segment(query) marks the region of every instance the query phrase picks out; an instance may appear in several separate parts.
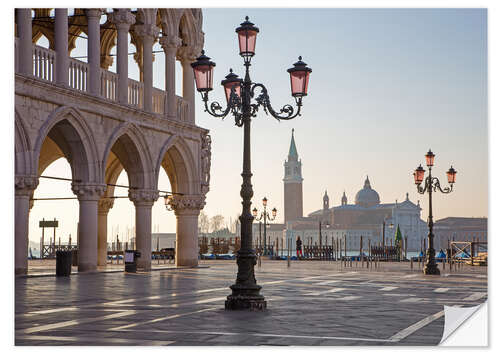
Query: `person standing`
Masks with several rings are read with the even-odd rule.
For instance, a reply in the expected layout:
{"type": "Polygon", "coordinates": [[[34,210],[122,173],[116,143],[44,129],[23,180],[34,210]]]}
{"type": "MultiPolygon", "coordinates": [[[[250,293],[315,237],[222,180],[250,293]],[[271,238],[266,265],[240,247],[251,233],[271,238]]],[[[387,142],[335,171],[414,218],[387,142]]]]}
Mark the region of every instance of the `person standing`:
{"type": "Polygon", "coordinates": [[[296,242],[296,254],[298,259],[302,258],[302,242],[300,238],[300,236],[298,236],[296,242]]]}

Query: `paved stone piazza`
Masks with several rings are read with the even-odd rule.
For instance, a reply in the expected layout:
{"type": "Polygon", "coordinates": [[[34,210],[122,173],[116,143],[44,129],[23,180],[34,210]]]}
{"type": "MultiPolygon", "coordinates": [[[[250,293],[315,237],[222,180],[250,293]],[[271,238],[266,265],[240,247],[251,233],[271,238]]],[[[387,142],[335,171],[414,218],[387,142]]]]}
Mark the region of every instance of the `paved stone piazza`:
{"type": "MultiPolygon", "coordinates": [[[[378,268],[362,266],[344,267],[339,262],[319,261],[292,261],[289,268],[286,261],[262,260],[262,266],[256,266],[256,277],[269,306],[266,312],[224,311],[224,302],[234,281],[237,268],[235,261],[201,261],[199,267],[178,269],[172,264],[153,266],[153,271],[146,273],[100,272],[74,274],[68,278],[57,278],[53,276],[16,277],[15,345],[143,345],[220,346],[297,345],[314,346],[347,345],[436,345],[441,339],[444,323],[443,306],[459,305],[465,307],[478,305],[487,299],[487,267],[463,267],[450,271],[448,265],[441,276],[424,276],[416,263],[411,271],[410,263],[383,263],[378,268]]],[[[40,275],[41,269],[39,265],[35,272],[40,275]]]]}

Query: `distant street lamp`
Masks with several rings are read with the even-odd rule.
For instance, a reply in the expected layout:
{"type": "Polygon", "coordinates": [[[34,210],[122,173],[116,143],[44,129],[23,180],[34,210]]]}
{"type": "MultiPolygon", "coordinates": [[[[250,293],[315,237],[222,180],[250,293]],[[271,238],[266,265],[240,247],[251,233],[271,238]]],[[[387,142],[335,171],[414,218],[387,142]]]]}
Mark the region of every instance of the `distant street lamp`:
{"type": "Polygon", "coordinates": [[[447,173],[448,182],[451,187],[441,188],[441,187],[438,177],[432,177],[431,170],[434,163],[434,153],[429,149],[428,153],[425,155],[426,159],[426,163],[429,169],[429,173],[425,180],[424,188],[421,185],[424,180],[425,171],[420,164],[414,172],[414,178],[418,193],[423,194],[427,191],[429,195],[429,208],[428,225],[429,229],[428,238],[428,246],[426,264],[423,271],[425,275],[439,275],[440,273],[435,260],[433,225],[432,206],[432,191],[436,192],[438,190],[443,193],[447,194],[452,192],[453,186],[455,182],[457,171],[451,166],[447,173]]]}
{"type": "Polygon", "coordinates": [[[205,111],[215,117],[223,118],[230,113],[234,116],[236,125],[244,128],[243,169],[242,175],[243,181],[240,193],[242,198],[241,231],[241,248],[237,254],[238,273],[235,284],[231,286],[232,294],[228,296],[225,305],[225,309],[236,310],[246,309],[253,310],[264,310],[267,304],[263,296],[259,294],[261,287],[256,284],[254,269],[256,262],[255,252],[252,248],[252,225],[253,217],[250,210],[253,193],[251,181],[251,170],[250,129],[251,118],[256,116],[260,105],[266,114],[269,114],[278,120],[290,120],[300,115],[303,97],[307,96],[308,83],[311,70],[300,58],[289,70],[292,95],[295,99],[297,111],[289,104],[285,105],[277,112],[272,108],[266,87],[262,84],[251,82],[249,70],[251,60],[255,53],[256,37],[260,30],[249,21],[248,15],[237,30],[240,54],[243,58],[246,71],[244,81],[231,71],[221,83],[223,85],[227,103],[227,107],[223,110],[221,105],[217,102],[208,103],[208,92],[213,89],[213,71],[215,64],[203,52],[192,65],[197,89],[201,94],[205,107],[205,111]],[[256,97],[256,89],[259,93],[256,97]],[[251,102],[255,96],[255,102],[251,102]]]}
{"type": "MultiPolygon", "coordinates": [[[[322,225],[324,224],[320,219],[318,223],[319,225],[319,246],[321,249],[322,245],[322,225]]],[[[325,227],[328,229],[330,226],[330,224],[329,223],[325,223],[325,227]]]]}
{"type": "MultiPolygon", "coordinates": [[[[267,249],[267,243],[266,239],[267,235],[267,221],[274,221],[276,217],[277,213],[277,209],[273,207],[272,214],[272,219],[269,215],[269,213],[267,210],[267,199],[265,196],[262,201],[264,209],[259,218],[257,218],[258,211],[256,207],[252,210],[252,214],[254,218],[258,221],[263,221],[264,227],[264,250],[266,255],[267,249]]],[[[260,245],[259,249],[261,250],[262,248],[260,245]]]]}

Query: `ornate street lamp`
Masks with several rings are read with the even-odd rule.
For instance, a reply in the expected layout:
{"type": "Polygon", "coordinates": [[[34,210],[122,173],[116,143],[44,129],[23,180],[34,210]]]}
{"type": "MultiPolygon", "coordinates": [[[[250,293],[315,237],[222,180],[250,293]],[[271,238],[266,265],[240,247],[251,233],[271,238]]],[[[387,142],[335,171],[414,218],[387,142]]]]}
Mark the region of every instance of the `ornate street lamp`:
{"type": "Polygon", "coordinates": [[[433,177],[431,171],[434,164],[434,153],[429,149],[428,153],[425,156],[427,165],[429,169],[429,173],[425,180],[424,187],[420,186],[424,180],[425,171],[420,164],[414,172],[414,180],[417,187],[417,192],[423,194],[427,191],[429,195],[429,208],[428,225],[429,229],[428,238],[428,247],[426,257],[426,263],[423,272],[427,275],[439,275],[440,273],[435,260],[435,251],[433,245],[434,240],[433,227],[432,204],[432,191],[437,192],[437,190],[445,194],[451,193],[455,182],[457,171],[451,166],[447,173],[448,182],[450,187],[441,188],[440,182],[437,177],[433,177]]]}
{"type": "Polygon", "coordinates": [[[242,56],[246,70],[244,80],[239,79],[232,71],[221,83],[224,87],[227,104],[225,109],[217,102],[208,103],[208,93],[212,88],[214,63],[203,52],[192,65],[197,89],[200,93],[205,107],[205,111],[215,117],[224,118],[230,113],[234,116],[236,126],[244,128],[243,169],[242,175],[243,181],[240,193],[242,198],[241,231],[241,248],[237,254],[238,273],[235,284],[231,286],[232,294],[228,296],[225,305],[226,309],[238,309],[263,310],[267,307],[263,296],[259,294],[261,287],[256,284],[254,269],[256,262],[255,252],[252,248],[252,222],[254,218],[250,212],[251,200],[253,193],[251,181],[251,167],[250,130],[251,118],[256,116],[260,105],[266,114],[269,114],[278,120],[290,120],[300,115],[302,104],[302,97],[307,96],[308,82],[311,71],[301,59],[289,69],[292,95],[295,98],[297,109],[288,104],[275,111],[271,105],[267,89],[263,84],[251,82],[249,70],[251,60],[255,53],[256,40],[259,29],[246,18],[245,20],[236,30],[238,37],[240,55],[242,56]]]}
{"type": "MultiPolygon", "coordinates": [[[[265,196],[262,201],[264,209],[259,218],[257,218],[258,211],[256,207],[252,210],[253,217],[258,221],[263,221],[264,227],[264,251],[267,252],[267,221],[274,221],[276,217],[277,213],[277,209],[275,208],[272,209],[272,219],[269,215],[269,213],[267,210],[267,199],[265,196]]],[[[260,251],[262,247],[258,247],[260,251]]]]}

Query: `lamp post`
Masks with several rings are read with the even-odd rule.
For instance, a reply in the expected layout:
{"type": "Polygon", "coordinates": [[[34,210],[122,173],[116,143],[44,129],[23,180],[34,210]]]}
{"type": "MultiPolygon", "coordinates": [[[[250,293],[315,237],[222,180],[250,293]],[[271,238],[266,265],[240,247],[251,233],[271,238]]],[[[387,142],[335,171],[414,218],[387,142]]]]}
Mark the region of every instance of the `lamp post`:
{"type": "Polygon", "coordinates": [[[237,29],[240,54],[244,60],[245,76],[243,80],[231,71],[221,83],[224,88],[227,104],[226,110],[217,102],[208,103],[208,92],[213,89],[213,71],[215,64],[206,56],[204,51],[191,66],[193,67],[196,86],[201,95],[207,113],[215,117],[224,118],[230,113],[234,116],[236,126],[243,127],[244,131],[242,186],[240,192],[242,199],[242,213],[240,217],[241,227],[241,248],[237,254],[237,260],[238,270],[236,283],[231,286],[232,294],[227,297],[224,308],[232,310],[263,310],[267,307],[263,296],[259,294],[261,287],[256,284],[254,269],[256,262],[255,252],[252,248],[252,224],[253,218],[250,209],[253,192],[251,181],[251,171],[250,130],[251,118],[256,116],[260,105],[266,114],[269,114],[278,120],[290,120],[300,115],[302,104],[302,98],[307,95],[309,76],[312,71],[300,58],[289,70],[292,95],[295,99],[297,110],[288,104],[276,111],[272,108],[266,87],[262,84],[251,82],[249,70],[251,60],[255,53],[256,38],[259,31],[247,18],[237,29]]]}
{"type": "Polygon", "coordinates": [[[424,187],[420,186],[424,180],[425,171],[420,164],[414,172],[414,178],[418,193],[423,194],[427,191],[429,196],[429,207],[428,226],[429,230],[428,237],[428,246],[426,262],[423,272],[427,275],[439,275],[440,273],[435,260],[433,225],[432,206],[432,191],[437,192],[437,190],[446,194],[451,193],[455,182],[457,171],[451,166],[447,173],[448,182],[451,187],[441,188],[440,182],[437,177],[433,177],[431,172],[435,156],[433,152],[429,149],[426,155],[426,161],[429,171],[428,175],[425,179],[424,187]]]}
{"type": "MultiPolygon", "coordinates": [[[[321,249],[322,245],[322,227],[323,223],[320,219],[318,222],[319,226],[319,246],[321,249]]],[[[325,227],[328,228],[330,227],[330,225],[329,223],[325,223],[325,227]]]]}
{"type": "Polygon", "coordinates": [[[267,210],[267,199],[265,196],[262,201],[264,209],[259,218],[257,218],[258,211],[256,207],[252,210],[252,214],[254,218],[258,221],[263,221],[264,227],[264,248],[265,250],[267,246],[266,242],[267,236],[267,221],[274,221],[276,217],[277,211],[276,207],[272,209],[272,219],[269,215],[269,213],[267,210]]]}

